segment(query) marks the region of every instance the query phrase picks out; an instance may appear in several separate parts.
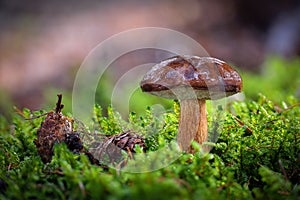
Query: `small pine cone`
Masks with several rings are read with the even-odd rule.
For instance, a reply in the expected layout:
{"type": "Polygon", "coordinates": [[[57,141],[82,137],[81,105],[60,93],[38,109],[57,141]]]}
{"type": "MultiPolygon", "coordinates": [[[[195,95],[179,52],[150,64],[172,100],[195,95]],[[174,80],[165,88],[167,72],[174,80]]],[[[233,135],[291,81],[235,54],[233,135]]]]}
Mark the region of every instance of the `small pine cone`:
{"type": "Polygon", "coordinates": [[[91,149],[90,147],[90,151],[95,157],[96,158],[102,162],[109,162],[111,163],[118,162],[124,159],[124,158],[121,152],[123,150],[128,153],[128,154],[132,159],[133,154],[131,153],[136,153],[135,149],[135,145],[138,145],[143,149],[144,153],[147,149],[144,137],[141,136],[134,132],[128,131],[115,135],[107,137],[101,139],[102,141],[95,142],[95,143],[91,149]]]}
{"type": "Polygon", "coordinates": [[[50,162],[52,158],[53,154],[53,147],[55,143],[58,143],[65,142],[67,135],[69,135],[73,134],[72,121],[72,120],[67,117],[63,116],[61,113],[57,113],[52,111],[47,114],[47,115],[44,121],[42,122],[40,127],[37,132],[37,139],[33,141],[36,145],[38,149],[38,154],[40,155],[43,162],[46,163],[50,162]]]}
{"type": "Polygon", "coordinates": [[[144,151],[146,151],[146,147],[144,137],[141,136],[133,132],[128,131],[126,132],[112,136],[113,138],[112,143],[123,150],[128,151],[133,153],[137,153],[135,151],[135,145],[137,145],[141,147],[144,151]]]}

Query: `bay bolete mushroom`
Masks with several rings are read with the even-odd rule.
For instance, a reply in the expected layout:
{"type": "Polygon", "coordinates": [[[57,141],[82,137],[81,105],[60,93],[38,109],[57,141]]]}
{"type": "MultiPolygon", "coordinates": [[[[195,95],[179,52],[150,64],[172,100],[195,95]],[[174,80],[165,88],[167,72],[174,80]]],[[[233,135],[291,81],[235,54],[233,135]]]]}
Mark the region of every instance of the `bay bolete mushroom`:
{"type": "Polygon", "coordinates": [[[140,83],[142,91],[164,98],[174,99],[178,99],[180,103],[180,117],[178,134],[177,139],[178,143],[182,150],[188,150],[193,139],[200,144],[207,140],[208,136],[206,104],[206,100],[213,99],[218,99],[235,94],[241,91],[242,87],[242,80],[238,72],[225,62],[215,58],[209,57],[202,57],[185,55],[183,56],[175,56],[161,62],[152,67],[145,75],[140,83]]]}

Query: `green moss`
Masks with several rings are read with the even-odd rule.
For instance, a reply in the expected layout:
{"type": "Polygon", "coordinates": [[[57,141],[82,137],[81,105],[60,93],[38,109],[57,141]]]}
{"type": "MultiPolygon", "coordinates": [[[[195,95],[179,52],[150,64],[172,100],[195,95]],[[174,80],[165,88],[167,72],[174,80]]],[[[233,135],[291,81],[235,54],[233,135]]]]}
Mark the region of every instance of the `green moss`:
{"type": "MultiPolygon", "coordinates": [[[[13,117],[13,124],[9,124],[2,116],[0,120],[0,179],[7,184],[0,184],[0,199],[7,199],[297,199],[300,193],[299,178],[300,134],[300,113],[299,100],[293,97],[288,97],[285,101],[278,104],[261,95],[256,101],[236,102],[231,105],[228,110],[218,109],[225,117],[215,123],[211,118],[210,129],[211,134],[216,130],[221,130],[218,140],[210,153],[204,154],[198,151],[193,155],[184,153],[172,163],[166,167],[153,172],[141,173],[128,173],[114,169],[106,171],[97,166],[91,165],[85,155],[77,155],[70,152],[64,144],[55,145],[54,156],[51,163],[44,165],[38,155],[33,142],[43,117],[32,120],[25,120],[16,113],[13,117]]],[[[95,106],[95,116],[93,122],[98,132],[111,135],[131,129],[145,136],[149,148],[148,153],[155,151],[165,146],[175,139],[178,127],[179,105],[175,101],[173,109],[160,115],[154,114],[150,108],[146,109],[146,115],[140,116],[132,112],[129,117],[129,122],[122,120],[119,114],[111,108],[108,109],[108,116],[104,117],[100,106],[95,106]]],[[[147,169],[147,164],[140,161],[148,158],[143,154],[138,154],[136,160],[129,160],[125,170],[138,165],[142,168],[147,169]]],[[[32,113],[25,108],[22,114],[26,117],[43,113],[43,111],[32,113]]],[[[154,156],[158,159],[166,155],[162,153],[154,156]]]]}

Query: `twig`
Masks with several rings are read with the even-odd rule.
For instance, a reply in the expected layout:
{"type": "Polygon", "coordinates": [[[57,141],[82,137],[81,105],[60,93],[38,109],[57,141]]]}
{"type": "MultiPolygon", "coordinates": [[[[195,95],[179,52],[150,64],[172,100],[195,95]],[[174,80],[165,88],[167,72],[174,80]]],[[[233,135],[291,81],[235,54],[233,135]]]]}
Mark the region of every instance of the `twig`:
{"type": "Polygon", "coordinates": [[[61,104],[62,100],[62,94],[57,94],[58,98],[58,100],[56,104],[56,108],[55,111],[57,114],[60,113],[64,106],[65,105],[61,104]]]}
{"type": "Polygon", "coordinates": [[[280,159],[278,160],[279,166],[284,176],[286,181],[288,181],[288,178],[285,170],[280,159]]]}
{"type": "Polygon", "coordinates": [[[39,118],[48,114],[50,113],[48,112],[46,112],[46,113],[35,116],[29,118],[25,117],[23,111],[16,107],[15,110],[17,113],[18,114],[25,120],[31,120],[39,118]]]}
{"type": "MultiPolygon", "coordinates": [[[[244,123],[239,119],[235,116],[234,117],[234,118],[241,126],[245,126],[245,123],[244,123]]],[[[253,132],[246,124],[246,130],[247,132],[252,134],[253,132]]]]}
{"type": "Polygon", "coordinates": [[[63,171],[57,170],[53,171],[48,171],[47,173],[49,174],[53,174],[62,176],[66,175],[62,172],[63,171]]]}
{"type": "Polygon", "coordinates": [[[300,106],[300,103],[295,103],[297,104],[294,104],[286,108],[279,112],[280,113],[287,111],[294,108],[295,107],[300,106]]]}
{"type": "Polygon", "coordinates": [[[35,116],[34,116],[30,118],[25,118],[24,116],[24,120],[31,120],[39,118],[48,114],[50,113],[48,112],[43,114],[35,116]]]}
{"type": "Polygon", "coordinates": [[[271,148],[272,150],[272,148],[276,149],[280,147],[278,146],[258,146],[255,148],[246,147],[246,150],[254,150],[258,148],[258,149],[265,148],[271,148]]]}

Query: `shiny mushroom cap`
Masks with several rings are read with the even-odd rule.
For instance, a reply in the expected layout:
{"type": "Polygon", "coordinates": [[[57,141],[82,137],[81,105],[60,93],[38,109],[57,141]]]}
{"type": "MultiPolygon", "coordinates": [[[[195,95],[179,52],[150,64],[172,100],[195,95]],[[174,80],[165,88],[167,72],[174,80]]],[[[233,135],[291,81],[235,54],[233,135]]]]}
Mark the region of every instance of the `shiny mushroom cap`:
{"type": "Polygon", "coordinates": [[[166,98],[175,99],[217,99],[235,94],[241,91],[242,87],[242,80],[238,72],[225,62],[215,58],[209,57],[188,56],[184,55],[185,56],[178,56],[172,57],[157,64],[149,71],[144,76],[140,84],[142,91],[150,93],[154,95],[166,98]]]}

